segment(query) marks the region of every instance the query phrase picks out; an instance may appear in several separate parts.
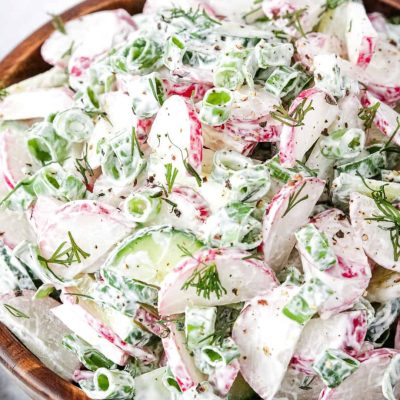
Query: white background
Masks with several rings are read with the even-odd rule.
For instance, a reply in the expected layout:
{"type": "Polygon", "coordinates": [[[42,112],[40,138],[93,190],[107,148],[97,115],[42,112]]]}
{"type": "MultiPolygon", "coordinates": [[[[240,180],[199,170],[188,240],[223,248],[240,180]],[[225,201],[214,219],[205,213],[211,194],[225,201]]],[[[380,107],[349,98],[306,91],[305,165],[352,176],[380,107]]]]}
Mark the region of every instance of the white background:
{"type": "MultiPolygon", "coordinates": [[[[71,7],[81,0],[0,0],[0,60],[15,46],[32,32],[39,27],[49,19],[48,13],[59,13],[66,9],[71,7]]],[[[0,369],[0,400],[30,400],[20,390],[12,380],[0,369]]]]}
{"type": "Polygon", "coordinates": [[[59,13],[76,4],[81,0],[0,0],[0,60],[16,45],[37,28],[39,27],[49,19],[48,13],[59,13]]]}

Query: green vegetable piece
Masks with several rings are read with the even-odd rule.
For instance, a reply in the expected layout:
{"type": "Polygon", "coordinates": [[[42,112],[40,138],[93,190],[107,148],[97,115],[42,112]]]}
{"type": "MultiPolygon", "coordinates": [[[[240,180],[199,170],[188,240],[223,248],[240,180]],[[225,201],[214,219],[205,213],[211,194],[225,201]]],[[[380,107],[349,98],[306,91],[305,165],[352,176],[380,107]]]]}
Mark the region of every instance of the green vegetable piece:
{"type": "Polygon", "coordinates": [[[253,159],[246,157],[241,154],[234,151],[228,150],[219,150],[214,153],[213,161],[212,178],[218,182],[223,183],[228,179],[229,179],[231,175],[237,171],[247,168],[253,165],[253,159]]]}
{"type": "Polygon", "coordinates": [[[282,311],[284,315],[302,325],[306,324],[313,316],[317,312],[319,307],[335,292],[328,287],[318,278],[312,278],[303,285],[302,286],[299,291],[289,302],[283,309],[282,311]]]}
{"type": "Polygon", "coordinates": [[[336,265],[337,259],[333,250],[325,233],[320,231],[312,224],[308,224],[298,230],[295,234],[300,250],[305,252],[315,265],[322,271],[324,271],[336,265]]]}
{"type": "Polygon", "coordinates": [[[57,114],[53,121],[53,125],[57,135],[61,137],[70,142],[75,142],[79,143],[88,140],[94,129],[94,124],[91,117],[90,117],[79,108],[71,108],[73,109],[66,110],[57,114]]]}
{"type": "Polygon", "coordinates": [[[242,86],[245,80],[245,77],[243,71],[244,64],[246,60],[249,55],[249,49],[239,49],[235,48],[237,49],[232,49],[223,54],[219,61],[214,73],[214,85],[217,87],[223,87],[230,90],[235,90],[242,86]]]}
{"type": "Polygon", "coordinates": [[[175,378],[170,368],[166,368],[166,369],[162,379],[163,384],[168,390],[170,392],[176,395],[180,395],[182,391],[181,391],[180,387],[175,378]]]}
{"type": "Polygon", "coordinates": [[[140,149],[135,130],[129,131],[127,128],[103,144],[102,149],[103,154],[101,163],[103,174],[113,181],[116,185],[123,186],[133,183],[145,166],[146,162],[140,149]]]}
{"type": "Polygon", "coordinates": [[[140,37],[135,39],[132,43],[115,52],[114,54],[110,56],[109,62],[115,72],[121,72],[144,75],[154,71],[161,67],[162,63],[162,47],[152,39],[144,37],[140,37]]]}
{"type": "Polygon", "coordinates": [[[290,66],[291,59],[294,53],[294,46],[290,43],[269,43],[262,39],[255,47],[255,52],[259,67],[265,69],[270,67],[285,66],[290,66]]]}
{"type": "Polygon", "coordinates": [[[313,367],[314,371],[318,374],[324,383],[330,388],[338,387],[342,382],[358,369],[360,362],[342,351],[334,349],[324,351],[326,352],[314,362],[313,367]]]}
{"type": "Polygon", "coordinates": [[[292,67],[281,66],[276,68],[268,78],[265,83],[265,90],[275,96],[279,97],[283,97],[289,94],[290,91],[294,89],[297,80],[299,75],[299,71],[292,67]]]}
{"type": "Polygon", "coordinates": [[[182,66],[183,64],[183,58],[187,50],[185,43],[183,39],[176,35],[172,35],[167,41],[163,58],[164,65],[170,70],[172,71],[182,66]]]}
{"type": "Polygon", "coordinates": [[[69,350],[77,356],[79,360],[85,367],[91,371],[95,371],[99,368],[112,368],[114,365],[112,361],[108,359],[100,352],[75,334],[72,334],[64,336],[62,343],[65,348],[69,350]]]}
{"type": "Polygon", "coordinates": [[[332,133],[321,141],[321,152],[326,158],[333,159],[346,159],[353,158],[359,155],[364,148],[366,139],[364,130],[356,128],[349,129],[340,129],[332,133]]]}
{"type": "Polygon", "coordinates": [[[343,163],[335,166],[336,171],[339,173],[346,173],[354,175],[359,175],[365,178],[371,178],[377,176],[381,174],[381,170],[386,166],[386,155],[382,152],[378,151],[363,157],[347,163],[343,163]]]}
{"type": "Polygon", "coordinates": [[[140,223],[147,223],[159,214],[161,208],[162,198],[157,196],[159,190],[155,189],[144,189],[131,194],[124,202],[124,210],[126,214],[132,221],[140,223]]]}
{"type": "Polygon", "coordinates": [[[69,145],[68,141],[58,135],[51,124],[47,122],[41,122],[34,125],[27,133],[28,138],[27,141],[27,147],[33,158],[44,165],[50,162],[63,162],[67,157],[69,150],[69,145]]]}
{"type": "Polygon", "coordinates": [[[233,98],[231,93],[229,90],[222,88],[213,88],[207,91],[203,99],[202,106],[200,112],[200,119],[205,123],[212,126],[216,126],[220,125],[224,123],[229,119],[233,102],[233,98]]]}
{"type": "Polygon", "coordinates": [[[194,350],[199,347],[211,343],[212,335],[215,330],[215,325],[217,313],[216,307],[187,307],[185,311],[185,333],[189,350],[194,350]]]}

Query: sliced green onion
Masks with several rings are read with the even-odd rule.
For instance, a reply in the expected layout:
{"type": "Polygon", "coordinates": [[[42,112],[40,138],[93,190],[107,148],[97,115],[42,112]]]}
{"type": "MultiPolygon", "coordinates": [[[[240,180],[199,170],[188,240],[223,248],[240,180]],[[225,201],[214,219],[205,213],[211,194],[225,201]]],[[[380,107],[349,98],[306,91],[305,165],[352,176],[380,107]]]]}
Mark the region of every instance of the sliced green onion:
{"type": "Polygon", "coordinates": [[[94,124],[91,118],[79,108],[71,108],[73,109],[66,110],[57,114],[53,121],[53,125],[57,135],[61,137],[70,142],[75,142],[79,143],[88,140],[94,129],[94,124]]]}
{"type": "Polygon", "coordinates": [[[249,167],[253,165],[252,159],[244,156],[234,151],[224,150],[219,150],[214,153],[213,161],[212,178],[219,182],[224,182],[235,172],[249,167]]]}
{"type": "Polygon", "coordinates": [[[261,223],[251,215],[255,209],[245,203],[233,203],[221,209],[209,218],[205,224],[204,233],[206,241],[213,247],[237,247],[246,250],[254,249],[260,245],[262,241],[262,230],[261,223]]]}
{"type": "Polygon", "coordinates": [[[109,369],[114,367],[114,363],[110,360],[106,358],[103,354],[75,334],[65,335],[62,341],[62,345],[76,355],[81,363],[90,371],[95,371],[100,368],[105,368],[109,369]]]}
{"type": "Polygon", "coordinates": [[[270,67],[285,66],[290,66],[291,60],[294,53],[294,46],[290,43],[268,43],[264,40],[262,40],[255,46],[255,52],[259,67],[265,69],[270,67]]]}
{"type": "Polygon", "coordinates": [[[204,97],[202,102],[202,106],[200,112],[200,119],[205,123],[212,126],[216,126],[220,125],[224,123],[229,119],[233,103],[233,98],[231,93],[229,90],[222,88],[214,88],[207,91],[204,97]]]}
{"type": "Polygon", "coordinates": [[[302,325],[306,324],[313,316],[317,312],[319,308],[334,292],[319,279],[317,278],[313,278],[300,287],[299,291],[289,302],[283,309],[282,311],[284,315],[302,325]]]}
{"type": "Polygon", "coordinates": [[[160,45],[150,38],[141,37],[136,39],[130,44],[117,51],[111,56],[109,61],[115,72],[123,72],[143,75],[157,70],[162,64],[162,49],[160,45]]]}
{"type": "Polygon", "coordinates": [[[220,59],[214,73],[214,85],[218,87],[223,87],[230,90],[235,90],[242,86],[245,80],[245,77],[243,73],[243,67],[246,60],[249,54],[249,50],[245,49],[233,49],[223,55],[220,59]]]}
{"type": "Polygon", "coordinates": [[[167,41],[164,53],[163,60],[165,66],[170,70],[175,70],[183,65],[183,58],[186,52],[186,47],[185,43],[182,38],[176,35],[172,35],[167,41]]]}
{"type": "Polygon", "coordinates": [[[206,374],[210,374],[214,370],[221,367],[227,366],[231,362],[239,357],[240,353],[238,348],[234,341],[230,338],[226,338],[220,345],[208,345],[204,346],[199,350],[195,352],[195,361],[197,366],[202,372],[206,374]]]}
{"type": "Polygon", "coordinates": [[[103,144],[101,151],[102,153],[101,167],[104,175],[111,179],[114,183],[120,186],[124,186],[134,182],[134,181],[146,165],[138,143],[135,131],[132,132],[127,129],[122,131],[114,137],[103,144]]]}
{"type": "Polygon", "coordinates": [[[140,223],[144,223],[148,222],[157,215],[160,211],[162,202],[161,197],[155,196],[159,190],[155,190],[148,188],[150,189],[145,189],[135,192],[128,197],[124,202],[124,210],[126,214],[132,221],[140,223]]]}
{"type": "Polygon", "coordinates": [[[300,74],[298,70],[292,67],[281,66],[276,68],[268,78],[265,83],[265,90],[275,96],[279,97],[283,97],[289,94],[294,88],[297,80],[300,74]]]}
{"type": "Polygon", "coordinates": [[[34,159],[43,164],[46,164],[50,162],[61,162],[66,159],[69,149],[69,145],[68,141],[58,135],[51,124],[47,122],[41,122],[34,125],[28,132],[27,146],[29,151],[34,159]]]}
{"type": "Polygon", "coordinates": [[[321,357],[314,362],[313,367],[314,371],[318,374],[324,383],[330,388],[338,387],[342,382],[358,369],[360,362],[342,351],[334,349],[331,349],[324,352],[321,357]]]}
{"type": "Polygon", "coordinates": [[[215,331],[215,327],[217,312],[216,307],[191,307],[187,306],[185,312],[185,333],[189,350],[194,350],[200,346],[210,344],[212,339],[212,335],[215,331]]]}
{"type": "Polygon", "coordinates": [[[366,139],[365,133],[362,129],[355,128],[349,129],[340,129],[333,132],[328,136],[323,138],[321,142],[321,152],[326,158],[335,159],[343,158],[344,159],[353,158],[359,155],[364,148],[366,139]]]}
{"type": "Polygon", "coordinates": [[[320,231],[312,224],[307,224],[295,233],[299,248],[305,252],[311,259],[315,265],[317,265],[318,269],[322,271],[326,270],[336,265],[337,259],[325,233],[320,231]]]}
{"type": "Polygon", "coordinates": [[[233,173],[229,179],[231,186],[230,200],[234,202],[247,202],[251,203],[259,200],[265,196],[269,192],[271,185],[271,181],[268,168],[266,165],[261,164],[251,166],[233,173]]]}
{"type": "Polygon", "coordinates": [[[372,178],[379,175],[386,164],[386,154],[382,152],[378,151],[363,157],[350,162],[340,164],[335,166],[336,171],[339,173],[346,173],[354,175],[360,175],[366,178],[372,178]]]}
{"type": "Polygon", "coordinates": [[[135,391],[135,384],[134,379],[128,372],[117,370],[109,370],[105,368],[99,368],[95,373],[93,379],[93,386],[89,384],[84,385],[80,382],[83,391],[91,398],[100,399],[100,400],[104,399],[127,400],[133,398],[135,391]]]}
{"type": "Polygon", "coordinates": [[[44,167],[36,174],[32,185],[34,193],[38,196],[43,195],[53,196],[65,201],[70,201],[84,198],[86,193],[86,187],[80,179],[74,175],[67,172],[59,164],[52,164],[44,167]]]}
{"type": "Polygon", "coordinates": [[[169,367],[167,367],[164,374],[162,378],[163,385],[167,388],[169,392],[175,395],[180,395],[182,391],[181,390],[179,385],[176,380],[176,379],[171,370],[169,367]]]}

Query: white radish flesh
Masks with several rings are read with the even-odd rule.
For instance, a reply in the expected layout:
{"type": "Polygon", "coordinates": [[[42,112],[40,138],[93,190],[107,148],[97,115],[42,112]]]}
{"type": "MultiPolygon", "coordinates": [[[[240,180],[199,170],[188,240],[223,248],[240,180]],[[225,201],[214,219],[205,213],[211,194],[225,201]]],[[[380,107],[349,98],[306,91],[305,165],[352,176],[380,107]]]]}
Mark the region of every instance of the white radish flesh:
{"type": "Polygon", "coordinates": [[[324,182],[317,178],[306,178],[294,182],[290,182],[283,187],[273,198],[267,209],[263,222],[263,249],[265,261],[274,271],[278,272],[285,264],[295,244],[296,240],[294,234],[298,228],[306,224],[313,209],[324,189],[324,182]]]}
{"type": "Polygon", "coordinates": [[[0,117],[4,120],[26,120],[40,118],[45,118],[49,115],[73,107],[73,92],[65,88],[53,88],[49,89],[40,89],[26,92],[11,94],[5,97],[5,98],[0,104],[0,117]]]}
{"type": "Polygon", "coordinates": [[[301,92],[297,98],[293,101],[289,111],[292,112],[305,100],[304,109],[311,105],[313,108],[306,113],[300,126],[292,126],[284,125],[281,132],[280,157],[281,164],[286,167],[294,167],[296,160],[302,161],[305,154],[319,138],[323,130],[328,128],[338,115],[339,110],[335,100],[330,95],[325,92],[315,88],[311,88],[301,92]]]}
{"type": "Polygon", "coordinates": [[[265,296],[255,298],[245,306],[235,323],[233,329],[232,336],[240,351],[240,366],[242,375],[247,382],[263,400],[271,400],[277,392],[284,377],[289,363],[301,334],[303,326],[284,315],[282,309],[298,291],[298,287],[280,286],[265,296]]]}
{"type": "Polygon", "coordinates": [[[277,281],[272,270],[259,260],[253,259],[246,259],[250,253],[234,249],[212,249],[196,253],[193,258],[184,261],[169,273],[162,284],[159,294],[159,311],[161,315],[170,315],[184,312],[187,304],[195,306],[216,306],[230,304],[248,300],[257,295],[264,294],[277,285],[277,281]],[[215,266],[223,290],[218,297],[216,292],[211,292],[207,299],[192,286],[185,289],[182,288],[194,274],[202,269],[211,267],[215,266]]]}
{"type": "Polygon", "coordinates": [[[349,309],[359,298],[363,294],[367,287],[371,276],[370,266],[368,260],[363,251],[361,241],[357,235],[344,214],[335,208],[324,212],[316,216],[312,220],[318,230],[325,233],[328,239],[329,243],[337,258],[337,263],[332,267],[322,272],[307,256],[302,248],[298,248],[302,257],[302,261],[306,279],[317,277],[335,292],[321,307],[319,311],[320,315],[325,319],[344,310],[349,309]]]}
{"type": "Polygon", "coordinates": [[[390,270],[400,272],[400,260],[395,259],[394,249],[390,235],[390,231],[382,228],[389,228],[393,225],[389,222],[368,220],[366,219],[382,215],[372,198],[356,193],[352,193],[350,199],[350,216],[354,230],[362,245],[366,254],[379,265],[390,270]]]}

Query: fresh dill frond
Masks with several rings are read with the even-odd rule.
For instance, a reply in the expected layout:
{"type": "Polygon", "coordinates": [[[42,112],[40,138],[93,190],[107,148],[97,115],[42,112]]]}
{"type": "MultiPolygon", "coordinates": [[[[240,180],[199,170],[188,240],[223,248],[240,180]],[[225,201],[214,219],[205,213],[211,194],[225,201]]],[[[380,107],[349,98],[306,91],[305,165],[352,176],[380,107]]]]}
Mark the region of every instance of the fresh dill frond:
{"type": "Polygon", "coordinates": [[[3,307],[12,315],[18,318],[24,318],[29,319],[30,317],[21,311],[14,307],[8,304],[3,304],[3,307]]]}
{"type": "Polygon", "coordinates": [[[359,110],[358,115],[359,118],[363,121],[364,127],[365,130],[370,129],[372,125],[373,121],[380,106],[380,102],[376,102],[373,106],[367,107],[363,107],[359,110]]]}
{"type": "Polygon", "coordinates": [[[82,158],[75,159],[75,168],[77,171],[82,177],[86,186],[89,184],[87,175],[88,176],[92,177],[94,176],[94,172],[88,160],[88,156],[87,149],[88,151],[88,146],[86,143],[84,152],[82,158]]]}
{"type": "Polygon", "coordinates": [[[166,170],[165,175],[168,191],[168,193],[171,193],[172,189],[173,189],[174,183],[179,172],[177,168],[173,167],[172,163],[169,163],[164,165],[165,169],[166,170]]]}
{"type": "Polygon", "coordinates": [[[281,105],[273,107],[276,109],[271,113],[271,117],[285,125],[293,127],[304,126],[304,119],[306,115],[309,111],[314,110],[314,108],[312,105],[312,99],[306,106],[307,99],[303,99],[297,107],[291,112],[288,111],[281,105]]]}
{"type": "Polygon", "coordinates": [[[296,193],[294,193],[289,196],[289,200],[287,208],[282,216],[282,218],[286,216],[294,207],[303,201],[305,201],[310,196],[306,195],[299,199],[298,198],[300,195],[306,184],[306,182],[305,182],[296,193]]]}
{"type": "Polygon", "coordinates": [[[54,29],[65,35],[67,34],[66,30],[65,25],[62,19],[59,15],[51,13],[48,13],[48,15],[52,17],[52,21],[51,22],[54,29]]]}

